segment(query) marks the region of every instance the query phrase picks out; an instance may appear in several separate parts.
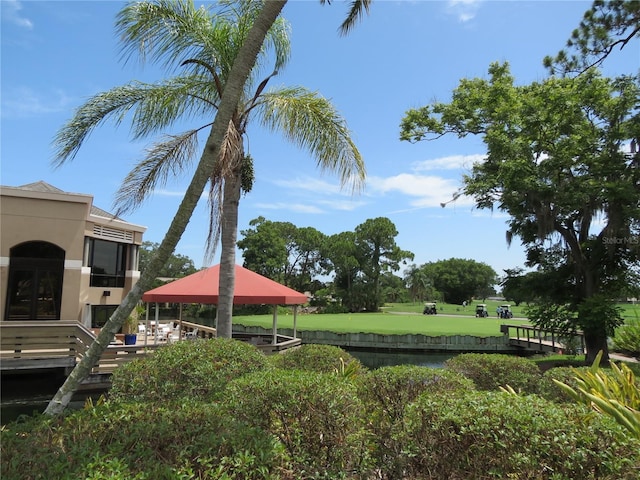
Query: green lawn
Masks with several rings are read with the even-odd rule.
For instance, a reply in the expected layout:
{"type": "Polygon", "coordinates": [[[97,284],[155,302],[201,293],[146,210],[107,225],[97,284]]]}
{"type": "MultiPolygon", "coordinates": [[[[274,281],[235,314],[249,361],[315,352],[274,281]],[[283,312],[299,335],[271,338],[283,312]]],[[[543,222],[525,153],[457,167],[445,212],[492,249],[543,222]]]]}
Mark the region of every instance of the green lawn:
{"type": "MultiPolygon", "coordinates": [[[[297,314],[297,330],[323,330],[341,333],[351,332],[355,333],[360,332],[386,334],[423,334],[429,336],[454,335],[491,336],[500,336],[500,324],[506,322],[495,317],[483,318],[476,318],[472,316],[423,315],[419,313],[359,313],[355,314],[297,314]]],[[[259,316],[240,316],[232,318],[234,323],[250,326],[259,326],[269,329],[272,325],[272,315],[261,315],[259,316]]],[[[286,315],[278,314],[278,328],[293,328],[293,314],[286,315]]],[[[520,319],[511,319],[510,322],[526,323],[520,319]]]]}
{"type": "MultiPolygon", "coordinates": [[[[332,314],[297,314],[297,330],[324,330],[342,333],[356,333],[360,332],[386,334],[422,334],[430,336],[451,335],[500,336],[500,324],[505,323],[520,325],[528,323],[522,312],[523,306],[517,307],[511,304],[515,317],[508,320],[496,318],[495,310],[498,305],[505,302],[488,301],[476,303],[486,303],[490,314],[489,318],[475,318],[475,302],[465,308],[459,305],[438,304],[438,315],[422,315],[423,303],[387,304],[380,313],[332,314]]],[[[258,315],[254,316],[234,316],[233,323],[249,326],[260,326],[270,330],[272,323],[272,315],[258,315]]],[[[640,309],[639,305],[621,304],[625,319],[640,318],[640,309]]],[[[278,328],[293,328],[293,315],[280,313],[278,319],[278,328]]]]}

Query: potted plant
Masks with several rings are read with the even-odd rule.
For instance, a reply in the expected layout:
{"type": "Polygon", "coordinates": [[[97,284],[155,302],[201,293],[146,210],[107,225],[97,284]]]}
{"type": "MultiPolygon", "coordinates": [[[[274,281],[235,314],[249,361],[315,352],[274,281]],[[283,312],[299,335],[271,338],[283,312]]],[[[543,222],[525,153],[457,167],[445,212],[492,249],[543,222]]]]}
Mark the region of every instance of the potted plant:
{"type": "Polygon", "coordinates": [[[140,316],[144,311],[144,307],[137,305],[131,314],[126,320],[123,325],[124,341],[124,345],[135,345],[137,341],[137,337],[139,321],[140,316]]]}

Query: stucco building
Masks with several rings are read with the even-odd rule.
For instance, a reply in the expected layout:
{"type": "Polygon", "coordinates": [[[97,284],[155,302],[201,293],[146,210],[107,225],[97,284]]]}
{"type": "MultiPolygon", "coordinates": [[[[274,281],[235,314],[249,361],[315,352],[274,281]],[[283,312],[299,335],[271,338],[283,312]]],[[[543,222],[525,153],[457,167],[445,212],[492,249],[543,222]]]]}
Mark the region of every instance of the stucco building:
{"type": "Polygon", "coordinates": [[[126,222],[95,206],[91,195],[65,192],[43,181],[17,187],[0,186],[0,311],[0,321],[29,320],[76,320],[90,327],[101,327],[139,278],[138,254],[146,227],[126,222]]]}

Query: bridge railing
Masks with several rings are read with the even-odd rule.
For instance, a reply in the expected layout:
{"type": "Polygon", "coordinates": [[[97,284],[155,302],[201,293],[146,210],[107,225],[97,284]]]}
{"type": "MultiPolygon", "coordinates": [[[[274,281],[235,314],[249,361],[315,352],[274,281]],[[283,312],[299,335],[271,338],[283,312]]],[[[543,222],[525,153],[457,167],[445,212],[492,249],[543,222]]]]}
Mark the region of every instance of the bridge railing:
{"type": "Polygon", "coordinates": [[[509,337],[510,343],[532,350],[547,351],[555,352],[568,350],[570,348],[576,348],[580,354],[585,351],[584,334],[579,331],[572,334],[567,334],[551,329],[546,329],[529,325],[516,325],[502,324],[500,329],[503,334],[509,337]]]}

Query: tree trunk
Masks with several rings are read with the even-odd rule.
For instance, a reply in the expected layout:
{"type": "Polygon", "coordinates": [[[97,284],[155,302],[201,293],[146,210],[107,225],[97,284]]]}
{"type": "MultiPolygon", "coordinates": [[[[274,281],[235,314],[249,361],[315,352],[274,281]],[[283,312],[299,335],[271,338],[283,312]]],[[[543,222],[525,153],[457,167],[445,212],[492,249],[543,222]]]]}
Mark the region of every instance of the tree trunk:
{"type": "Polygon", "coordinates": [[[255,63],[256,59],[265,37],[286,3],[286,0],[271,0],[265,2],[260,14],[251,29],[234,63],[221,99],[221,102],[202,156],[190,184],[175,216],[160,246],[139,280],[107,322],[94,342],[49,403],[45,411],[46,415],[58,415],[63,412],[81,383],[86,379],[117,331],[118,331],[146,290],[150,288],[157,274],[173,252],[185,229],[198,202],[217,159],[219,148],[223,141],[229,124],[240,100],[248,76],[255,63]]]}
{"type": "Polygon", "coordinates": [[[219,273],[219,292],[217,318],[217,337],[232,338],[232,319],[235,282],[235,256],[237,235],[239,202],[241,189],[241,175],[239,171],[225,179],[224,190],[221,237],[221,257],[219,273]]]}
{"type": "Polygon", "coordinates": [[[588,365],[592,365],[597,355],[601,351],[603,351],[601,362],[604,365],[608,364],[609,360],[609,355],[606,332],[585,331],[584,334],[585,347],[586,351],[585,362],[588,365]]]}

